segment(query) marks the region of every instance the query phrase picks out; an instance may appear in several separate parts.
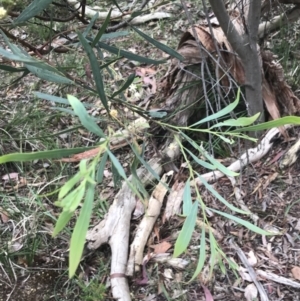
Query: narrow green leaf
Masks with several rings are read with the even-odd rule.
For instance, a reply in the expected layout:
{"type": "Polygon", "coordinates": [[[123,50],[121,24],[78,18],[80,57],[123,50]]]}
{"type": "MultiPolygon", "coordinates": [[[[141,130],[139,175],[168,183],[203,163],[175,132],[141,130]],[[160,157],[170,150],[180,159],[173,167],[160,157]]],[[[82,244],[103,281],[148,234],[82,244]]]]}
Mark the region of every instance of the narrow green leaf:
{"type": "Polygon", "coordinates": [[[110,21],[110,19],[112,8],[111,8],[108,13],[106,18],[98,32],[96,36],[91,44],[92,49],[94,46],[95,48],[95,46],[101,39],[110,21]]]}
{"type": "Polygon", "coordinates": [[[70,245],[69,268],[69,278],[72,278],[75,274],[78,266],[80,262],[84,247],[87,232],[89,225],[93,207],[94,196],[95,190],[95,185],[89,184],[87,186],[86,196],[74,229],[71,239],[70,245]]]}
{"type": "Polygon", "coordinates": [[[238,90],[237,96],[234,102],[230,104],[218,112],[207,117],[197,122],[190,127],[194,127],[200,124],[205,123],[212,120],[216,120],[221,117],[227,114],[228,114],[235,109],[239,102],[240,96],[240,87],[238,90]]]}
{"type": "Polygon", "coordinates": [[[77,173],[63,185],[60,189],[58,196],[58,200],[60,200],[64,198],[73,188],[80,180],[81,178],[81,174],[79,173],[77,173]]]}
{"type": "Polygon", "coordinates": [[[74,212],[66,211],[62,211],[57,221],[52,235],[53,237],[57,236],[57,234],[61,232],[64,228],[71,218],[73,216],[74,212]]]}
{"type": "Polygon", "coordinates": [[[191,156],[195,161],[195,162],[204,167],[211,170],[215,170],[216,168],[215,166],[200,159],[196,156],[190,151],[187,149],[185,149],[191,156]]]}
{"type": "MultiPolygon", "coordinates": [[[[70,104],[68,100],[68,99],[51,95],[45,93],[37,92],[39,91],[34,91],[33,93],[36,97],[41,98],[41,99],[51,101],[60,104],[64,104],[69,106],[70,104]]],[[[82,102],[82,103],[86,108],[90,108],[94,107],[94,105],[87,103],[82,102]]],[[[54,107],[53,109],[55,109],[54,107]]]]}
{"type": "Polygon", "coordinates": [[[114,92],[111,96],[113,98],[118,95],[122,92],[126,90],[133,82],[135,78],[136,75],[133,73],[132,75],[131,73],[123,85],[118,91],[114,92]]]}
{"type": "MultiPolygon", "coordinates": [[[[147,200],[149,197],[148,193],[145,188],[144,185],[141,180],[137,173],[137,170],[140,164],[140,161],[137,156],[134,156],[133,162],[132,163],[130,167],[131,173],[132,175],[133,185],[136,186],[143,196],[143,200],[147,200]]],[[[130,145],[135,149],[135,153],[138,153],[140,156],[143,151],[136,142],[134,142],[130,145]]]]}
{"type": "MultiPolygon", "coordinates": [[[[7,44],[13,53],[21,57],[28,57],[29,59],[36,60],[27,54],[25,51],[21,49],[16,45],[10,42],[10,40],[8,38],[0,28],[0,31],[6,44],[7,44]]],[[[4,48],[0,48],[2,51],[3,49],[4,48]]]]}
{"type": "Polygon", "coordinates": [[[134,153],[139,160],[151,174],[157,181],[160,181],[160,177],[153,169],[148,163],[149,162],[145,161],[143,157],[141,156],[140,155],[130,143],[130,145],[134,153]]]}
{"type": "Polygon", "coordinates": [[[205,262],[206,256],[206,248],[205,231],[205,227],[202,227],[201,238],[200,246],[199,251],[199,255],[197,267],[190,281],[188,282],[192,282],[200,273],[201,272],[205,262]]]}
{"type": "Polygon", "coordinates": [[[129,32],[127,31],[119,31],[117,32],[113,32],[105,34],[102,35],[100,39],[100,41],[110,40],[115,39],[121,37],[128,36],[129,34],[129,32]]]}
{"type": "Polygon", "coordinates": [[[75,97],[71,95],[67,95],[68,100],[72,107],[75,113],[79,118],[82,124],[86,129],[102,138],[106,138],[106,137],[101,128],[97,125],[93,119],[87,112],[83,104],[75,97]]]}
{"type": "Polygon", "coordinates": [[[289,124],[293,124],[298,125],[300,124],[300,117],[292,116],[287,116],[285,117],[267,122],[256,125],[251,126],[242,128],[236,129],[232,131],[233,133],[249,131],[260,131],[262,130],[274,128],[282,126],[289,124]]]}
{"type": "Polygon", "coordinates": [[[114,164],[113,163],[111,167],[113,182],[115,190],[116,189],[120,189],[122,184],[122,178],[119,173],[114,164]]]}
{"type": "Polygon", "coordinates": [[[173,256],[177,257],[183,253],[187,248],[192,236],[196,223],[198,208],[198,201],[195,201],[193,205],[189,215],[187,216],[183,226],[176,241],[173,256]]]}
{"type": "Polygon", "coordinates": [[[213,235],[211,231],[209,231],[210,249],[210,261],[209,259],[210,267],[210,276],[212,276],[213,272],[217,259],[218,255],[219,255],[217,251],[217,244],[213,235]]]}
{"type": "Polygon", "coordinates": [[[146,111],[147,115],[152,118],[159,119],[163,118],[168,115],[168,112],[164,111],[158,111],[156,109],[152,110],[146,111]]]}
{"type": "Polygon", "coordinates": [[[244,127],[254,123],[257,119],[259,117],[260,113],[258,113],[253,116],[249,117],[241,117],[237,119],[229,119],[222,122],[220,122],[216,124],[209,128],[212,129],[218,127],[226,126],[230,126],[231,127],[236,126],[234,127],[240,126],[244,127]]]}
{"type": "Polygon", "coordinates": [[[74,212],[80,204],[84,196],[86,189],[87,184],[86,185],[87,181],[83,181],[80,186],[76,188],[76,193],[72,198],[71,202],[67,205],[69,206],[65,206],[65,211],[67,210],[71,212],[74,212]]]}
{"type": "Polygon", "coordinates": [[[78,36],[86,52],[89,59],[96,86],[97,92],[103,105],[107,111],[108,113],[109,111],[106,95],[104,89],[104,85],[100,69],[99,64],[95,55],[92,48],[86,40],[82,35],[81,33],[78,33],[78,36]]]}
{"type": "Polygon", "coordinates": [[[97,12],[91,19],[88,25],[84,31],[83,30],[82,36],[85,38],[90,32],[96,21],[99,17],[99,13],[97,12]]]}
{"type": "MultiPolygon", "coordinates": [[[[71,213],[70,206],[71,206],[73,201],[77,196],[77,195],[81,188],[79,185],[78,187],[77,187],[67,194],[64,198],[57,200],[54,204],[59,207],[63,208],[64,211],[70,211],[71,213]]],[[[71,210],[74,211],[76,210],[71,210]]]]}
{"type": "Polygon", "coordinates": [[[124,170],[119,161],[109,149],[107,149],[107,152],[109,156],[111,161],[122,178],[126,180],[127,178],[124,170]]]}
{"type": "Polygon", "coordinates": [[[27,68],[22,75],[11,82],[12,85],[18,83],[21,79],[25,77],[29,74],[30,74],[29,70],[27,68]]]}
{"type": "Polygon", "coordinates": [[[20,23],[22,23],[37,15],[51,4],[53,0],[34,0],[30,5],[26,7],[22,13],[13,21],[14,25],[16,25],[20,23]]]}
{"type": "Polygon", "coordinates": [[[175,58],[176,58],[181,61],[185,60],[184,59],[184,57],[176,51],[175,50],[160,42],[152,38],[138,29],[133,26],[131,26],[134,31],[136,32],[142,37],[157,48],[161,50],[175,58]]]}
{"type": "Polygon", "coordinates": [[[232,220],[244,226],[250,230],[256,233],[263,235],[275,235],[279,233],[275,233],[269,232],[258,227],[249,222],[237,217],[233,215],[210,208],[208,209],[220,215],[225,217],[230,220],[232,220]]]}
{"type": "Polygon", "coordinates": [[[59,149],[43,151],[39,152],[25,153],[14,153],[1,156],[0,157],[0,164],[6,163],[9,162],[23,162],[41,159],[57,159],[61,158],[78,153],[94,148],[96,147],[94,146],[90,147],[84,147],[69,149],[59,149]]]}
{"type": "Polygon", "coordinates": [[[152,64],[156,65],[167,62],[165,61],[167,60],[155,60],[140,56],[124,50],[122,50],[113,46],[108,45],[100,41],[97,44],[99,47],[104,49],[111,53],[112,53],[118,56],[119,57],[123,57],[128,59],[131,60],[147,64],[152,64]]]}
{"type": "Polygon", "coordinates": [[[140,10],[141,11],[133,11],[133,13],[131,15],[132,18],[134,18],[143,14],[144,12],[140,10]]]}
{"type": "Polygon", "coordinates": [[[183,195],[183,214],[184,216],[188,216],[189,215],[191,211],[193,206],[191,194],[190,183],[190,179],[188,179],[185,184],[183,195]]]}
{"type": "Polygon", "coordinates": [[[14,54],[0,47],[0,55],[10,60],[19,62],[28,63],[37,63],[35,62],[37,61],[32,58],[22,55],[20,55],[14,54]]]}
{"type": "Polygon", "coordinates": [[[35,96],[44,100],[46,100],[61,104],[69,105],[69,101],[65,98],[59,97],[52,95],[48,95],[50,94],[43,93],[36,91],[33,92],[33,93],[35,96]]]}
{"type": "Polygon", "coordinates": [[[0,70],[2,70],[14,73],[17,72],[23,72],[27,70],[27,69],[23,67],[19,68],[16,68],[11,66],[0,64],[0,70]]]}
{"type": "Polygon", "coordinates": [[[207,182],[202,176],[197,173],[197,174],[199,178],[203,184],[207,189],[208,190],[220,201],[228,208],[233,211],[243,214],[248,215],[249,213],[236,207],[230,203],[223,197],[208,183],[207,182]]]}
{"type": "Polygon", "coordinates": [[[96,179],[97,183],[102,183],[104,172],[105,166],[108,158],[108,154],[106,151],[102,156],[101,160],[99,164],[96,176],[96,179]]]}
{"type": "Polygon", "coordinates": [[[29,64],[25,64],[25,65],[28,70],[39,78],[44,80],[60,84],[74,84],[74,82],[68,78],[60,75],[55,72],[50,71],[43,68],[39,68],[34,66],[32,66],[29,64]]]}
{"type": "Polygon", "coordinates": [[[206,152],[203,151],[202,154],[219,170],[226,175],[231,176],[231,177],[238,176],[239,174],[235,172],[230,170],[227,168],[217,160],[211,156],[206,152]]]}

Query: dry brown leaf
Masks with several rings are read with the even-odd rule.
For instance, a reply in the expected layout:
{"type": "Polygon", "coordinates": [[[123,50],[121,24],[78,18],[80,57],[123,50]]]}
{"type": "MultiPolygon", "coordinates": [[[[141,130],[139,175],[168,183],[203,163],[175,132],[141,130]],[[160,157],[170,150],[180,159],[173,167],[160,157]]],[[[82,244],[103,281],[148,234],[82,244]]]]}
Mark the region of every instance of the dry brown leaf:
{"type": "Polygon", "coordinates": [[[170,249],[172,246],[169,242],[165,241],[164,241],[160,243],[155,245],[150,245],[150,247],[154,249],[154,253],[157,254],[167,253],[165,252],[170,249]]]}
{"type": "Polygon", "coordinates": [[[296,266],[294,267],[293,267],[291,271],[293,276],[296,280],[300,280],[300,267],[296,266]]]}

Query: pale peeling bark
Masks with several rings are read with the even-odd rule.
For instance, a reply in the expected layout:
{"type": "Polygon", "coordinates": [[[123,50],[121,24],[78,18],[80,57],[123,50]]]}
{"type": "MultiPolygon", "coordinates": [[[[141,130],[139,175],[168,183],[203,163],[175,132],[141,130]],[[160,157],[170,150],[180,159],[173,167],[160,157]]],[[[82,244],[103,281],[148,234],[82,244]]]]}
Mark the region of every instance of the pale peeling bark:
{"type": "Polygon", "coordinates": [[[147,209],[142,220],[139,225],[136,231],[135,237],[131,245],[130,250],[130,254],[127,267],[127,275],[133,276],[135,271],[139,271],[143,261],[143,252],[149,237],[153,229],[155,223],[157,219],[161,212],[161,208],[163,203],[164,198],[168,191],[168,187],[166,183],[168,182],[168,177],[173,175],[174,172],[170,171],[169,173],[162,176],[161,182],[157,185],[152,194],[149,200],[148,208],[147,209]]]}

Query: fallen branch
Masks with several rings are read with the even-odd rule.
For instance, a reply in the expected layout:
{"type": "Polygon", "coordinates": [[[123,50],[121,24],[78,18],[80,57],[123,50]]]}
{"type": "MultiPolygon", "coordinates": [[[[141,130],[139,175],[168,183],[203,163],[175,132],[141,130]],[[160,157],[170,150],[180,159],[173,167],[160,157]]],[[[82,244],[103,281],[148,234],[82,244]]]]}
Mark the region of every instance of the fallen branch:
{"type": "MultiPolygon", "coordinates": [[[[129,288],[126,276],[126,270],[128,257],[129,241],[129,232],[131,216],[136,204],[136,197],[127,184],[127,182],[124,182],[121,189],[115,198],[113,203],[104,219],[92,229],[88,233],[86,237],[87,243],[87,247],[94,250],[98,248],[103,244],[107,243],[110,245],[112,253],[111,268],[111,279],[112,293],[114,298],[120,301],[131,301],[129,288]]],[[[142,167],[137,170],[138,177],[145,186],[152,182],[156,177],[144,167],[142,167]]],[[[160,175],[163,171],[162,164],[164,159],[156,157],[148,161],[148,165],[153,169],[156,174],[160,175]]],[[[175,147],[173,142],[162,152],[172,160],[174,160],[178,157],[180,153],[178,145],[175,147]]],[[[127,181],[131,182],[133,177],[131,175],[127,181]]]]}
{"type": "Polygon", "coordinates": [[[286,11],[280,15],[275,17],[269,21],[262,22],[259,26],[258,33],[258,38],[262,38],[267,34],[273,31],[277,30],[290,23],[295,22],[300,18],[300,6],[298,5],[286,11]]]}
{"type": "MultiPolygon", "coordinates": [[[[256,162],[269,152],[273,144],[273,139],[277,136],[279,137],[283,133],[277,128],[273,128],[267,132],[265,136],[257,147],[249,149],[240,157],[240,159],[231,164],[227,169],[231,171],[237,172],[239,171],[248,164],[256,162]]],[[[223,172],[217,171],[212,171],[201,176],[205,181],[209,182],[213,182],[224,176],[223,172]]],[[[201,186],[203,185],[202,181],[198,178],[191,182],[191,187],[196,185],[201,186]]],[[[292,126],[286,125],[285,128],[286,129],[292,126]]]]}
{"type": "MultiPolygon", "coordinates": [[[[155,12],[141,16],[137,16],[131,20],[131,12],[129,13],[123,13],[118,10],[112,10],[111,13],[111,19],[124,21],[128,20],[130,25],[142,24],[146,22],[148,22],[152,20],[157,19],[171,18],[173,14],[162,12],[155,12]]],[[[101,20],[105,20],[108,14],[108,12],[101,12],[96,8],[91,8],[90,6],[86,6],[85,9],[85,15],[88,17],[92,18],[97,12],[98,14],[98,19],[101,20]]],[[[75,9],[79,9],[81,5],[80,1],[74,0],[68,0],[68,3],[74,6],[75,9]]]]}
{"type": "Polygon", "coordinates": [[[133,241],[130,248],[130,253],[127,266],[127,273],[125,274],[132,276],[136,270],[138,271],[143,262],[143,252],[149,236],[160,213],[163,202],[165,196],[168,191],[167,184],[168,176],[172,176],[174,172],[170,171],[169,173],[163,175],[161,182],[157,185],[152,194],[150,198],[148,207],[143,218],[138,227],[133,241]]]}
{"type": "Polygon", "coordinates": [[[255,271],[251,265],[249,264],[248,260],[245,255],[243,251],[232,241],[231,244],[237,252],[238,256],[247,270],[253,282],[258,290],[260,294],[260,300],[263,301],[269,301],[269,299],[265,290],[263,286],[260,281],[258,281],[256,272],[255,271]]]}

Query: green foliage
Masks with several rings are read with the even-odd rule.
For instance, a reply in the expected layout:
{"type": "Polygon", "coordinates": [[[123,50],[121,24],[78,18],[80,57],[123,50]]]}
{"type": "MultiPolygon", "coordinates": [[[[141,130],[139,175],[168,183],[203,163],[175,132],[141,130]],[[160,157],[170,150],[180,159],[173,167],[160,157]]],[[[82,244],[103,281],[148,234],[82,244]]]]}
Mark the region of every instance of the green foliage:
{"type": "MultiPolygon", "coordinates": [[[[55,204],[62,209],[57,221],[52,235],[57,237],[75,215],[76,221],[71,237],[69,263],[69,278],[74,276],[80,262],[94,204],[95,186],[102,183],[106,164],[111,163],[115,186],[119,185],[122,178],[140,199],[145,200],[149,196],[137,173],[138,166],[143,165],[158,182],[160,178],[143,157],[143,151],[135,141],[131,145],[133,159],[130,165],[131,178],[129,180],[122,165],[110,147],[111,131],[98,125],[104,118],[93,118],[86,110],[92,105],[81,101],[76,97],[69,94],[66,98],[35,92],[38,98],[56,103],[56,110],[74,116],[79,120],[80,126],[96,136],[99,141],[89,148],[57,149],[27,153],[13,153],[0,156],[0,164],[11,162],[22,162],[40,159],[59,159],[89,149],[97,147],[97,153],[93,158],[80,160],[79,168],[75,174],[60,187],[55,204]]],[[[236,98],[231,104],[221,110],[195,123],[191,126],[182,128],[173,125],[157,122],[166,128],[176,132],[175,137],[188,168],[189,178],[185,185],[183,196],[183,208],[182,216],[185,220],[175,245],[174,256],[178,256],[185,252],[191,240],[193,232],[197,224],[197,217],[200,210],[202,220],[206,224],[210,239],[206,241],[206,234],[204,226],[201,233],[198,264],[192,279],[200,273],[205,263],[207,252],[206,244],[209,240],[211,270],[217,263],[224,272],[224,260],[233,268],[234,264],[227,258],[218,245],[211,230],[206,213],[207,209],[223,217],[231,220],[261,235],[272,235],[272,233],[265,231],[236,215],[247,216],[249,213],[235,207],[225,199],[208,183],[197,172],[190,162],[190,157],[197,165],[214,171],[219,170],[230,178],[239,175],[224,166],[188,135],[192,132],[209,133],[227,143],[233,144],[237,138],[255,140],[244,133],[251,131],[258,131],[288,124],[300,124],[300,118],[291,116],[257,125],[252,125],[260,115],[223,120],[207,129],[199,129],[198,126],[229,115],[237,106],[239,102],[240,90],[236,98]],[[192,193],[190,185],[198,177],[210,193],[233,213],[223,212],[207,207],[202,200],[199,189],[195,187],[196,198],[192,193]],[[188,147],[193,147],[200,156],[197,155],[188,147]],[[183,145],[182,141],[188,142],[189,146],[183,145]],[[220,131],[220,127],[227,130],[220,131]]],[[[78,33],[79,42],[76,47],[82,46],[85,54],[85,60],[89,62],[93,78],[90,85],[84,84],[72,77],[58,64],[54,66],[34,58],[18,45],[11,43],[2,31],[2,35],[12,52],[0,47],[0,55],[9,60],[19,62],[23,64],[22,68],[0,65],[0,69],[9,72],[23,72],[24,77],[31,73],[44,81],[57,83],[63,90],[67,87],[72,87],[79,91],[83,90],[99,98],[109,117],[111,103],[125,106],[133,111],[145,116],[161,118],[168,112],[144,112],[127,102],[122,101],[123,92],[134,82],[135,76],[133,73],[111,92],[105,84],[105,76],[111,75],[109,68],[120,59],[125,58],[141,63],[158,65],[166,60],[156,60],[137,55],[131,52],[112,45],[105,41],[130,34],[126,32],[104,34],[109,23],[110,17],[110,12],[101,27],[94,36],[92,28],[98,18],[96,14],[84,31],[78,33]],[[102,53],[103,49],[110,54],[105,59],[102,53]]],[[[35,0],[26,8],[14,22],[14,25],[22,25],[48,7],[53,2],[48,0],[35,0]]],[[[182,61],[182,57],[176,51],[150,37],[136,28],[132,27],[136,34],[159,49],[182,61]]],[[[99,294],[96,298],[101,299],[104,293],[103,286],[99,284],[99,294]]],[[[95,300],[88,293],[82,300],[95,300]]]]}

